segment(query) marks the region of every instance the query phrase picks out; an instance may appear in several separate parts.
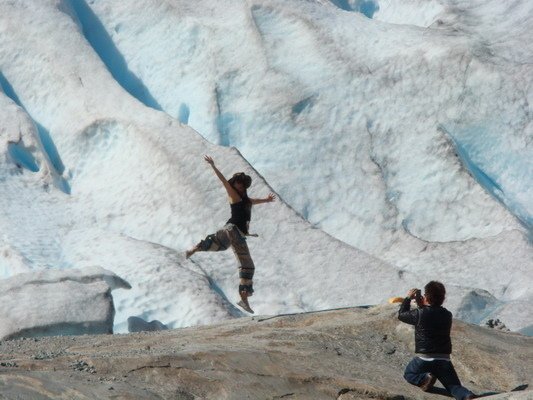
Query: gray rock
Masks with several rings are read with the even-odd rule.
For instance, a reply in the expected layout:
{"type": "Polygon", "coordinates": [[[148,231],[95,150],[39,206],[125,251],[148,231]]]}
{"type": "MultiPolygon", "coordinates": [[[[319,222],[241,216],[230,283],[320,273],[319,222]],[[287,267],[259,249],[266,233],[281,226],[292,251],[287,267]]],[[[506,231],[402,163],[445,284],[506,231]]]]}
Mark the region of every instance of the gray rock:
{"type": "MultiPolygon", "coordinates": [[[[307,399],[426,399],[442,400],[442,395],[423,392],[403,381],[403,369],[414,353],[413,328],[396,320],[397,306],[387,305],[367,309],[357,308],[271,317],[240,318],[215,325],[163,331],[117,335],[97,335],[45,338],[36,343],[32,340],[3,342],[1,356],[17,362],[18,368],[0,368],[0,387],[7,398],[56,398],[67,389],[75,398],[122,399],[307,399]],[[31,354],[61,354],[61,356],[40,360],[32,359],[31,354]]],[[[454,320],[452,336],[454,349],[453,360],[462,382],[477,394],[495,394],[486,399],[532,399],[533,393],[528,387],[519,392],[508,392],[517,386],[532,384],[533,366],[530,361],[533,357],[533,338],[494,329],[488,329],[454,320]]]]}
{"type": "Polygon", "coordinates": [[[148,331],[157,331],[168,330],[168,327],[159,321],[155,320],[148,322],[139,317],[132,316],[128,318],[127,323],[128,321],[128,330],[130,333],[148,331]]]}
{"type": "Polygon", "coordinates": [[[14,339],[24,337],[31,337],[61,335],[73,335],[107,333],[113,333],[113,323],[115,312],[111,290],[117,288],[131,288],[128,283],[111,272],[99,267],[89,267],[84,269],[54,270],[44,270],[21,274],[0,281],[0,340],[14,339]]]}

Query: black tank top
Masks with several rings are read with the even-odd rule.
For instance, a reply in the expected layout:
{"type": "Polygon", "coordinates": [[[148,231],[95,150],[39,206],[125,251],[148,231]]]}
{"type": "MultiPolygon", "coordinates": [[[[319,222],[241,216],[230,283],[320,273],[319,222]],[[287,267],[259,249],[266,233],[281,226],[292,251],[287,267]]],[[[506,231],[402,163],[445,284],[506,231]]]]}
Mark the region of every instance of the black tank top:
{"type": "Polygon", "coordinates": [[[231,218],[226,222],[236,225],[244,234],[248,234],[248,224],[251,219],[251,214],[252,204],[250,199],[245,195],[240,202],[230,204],[231,210],[231,218]]]}

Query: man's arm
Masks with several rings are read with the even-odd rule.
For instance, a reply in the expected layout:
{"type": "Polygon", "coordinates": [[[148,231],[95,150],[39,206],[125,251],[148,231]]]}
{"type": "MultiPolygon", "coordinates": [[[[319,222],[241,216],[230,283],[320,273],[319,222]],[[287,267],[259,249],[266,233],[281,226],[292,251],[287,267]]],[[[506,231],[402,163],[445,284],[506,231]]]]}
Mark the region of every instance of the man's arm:
{"type": "Polygon", "coordinates": [[[276,197],[276,195],[272,193],[270,193],[266,198],[262,199],[249,198],[253,205],[254,205],[271,202],[275,201],[276,197]]]}
{"type": "Polygon", "coordinates": [[[411,300],[416,296],[416,289],[411,289],[408,293],[407,297],[403,301],[400,307],[398,315],[398,319],[403,322],[413,325],[415,325],[418,323],[419,313],[418,309],[412,310],[410,308],[411,304],[411,300]]]}

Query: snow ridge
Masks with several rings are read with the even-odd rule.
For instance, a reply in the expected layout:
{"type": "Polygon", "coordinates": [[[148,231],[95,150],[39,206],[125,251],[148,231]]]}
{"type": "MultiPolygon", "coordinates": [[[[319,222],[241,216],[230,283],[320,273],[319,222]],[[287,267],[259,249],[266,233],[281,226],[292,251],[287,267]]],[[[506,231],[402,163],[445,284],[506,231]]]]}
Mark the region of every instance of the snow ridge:
{"type": "Polygon", "coordinates": [[[99,56],[113,76],[116,81],[129,93],[145,105],[154,109],[158,110],[162,109],[155,98],[151,94],[148,89],[143,83],[128,67],[126,61],[115,45],[110,35],[85,0],[65,0],[72,9],[81,25],[85,37],[99,56]]]}
{"type": "MultiPolygon", "coordinates": [[[[37,129],[39,142],[43,150],[53,169],[53,173],[57,187],[65,193],[70,195],[70,185],[62,176],[65,169],[57,150],[48,130],[44,126],[40,124],[27,112],[10,83],[0,71],[0,88],[5,94],[28,114],[37,129]]],[[[32,159],[33,158],[22,146],[11,146],[12,148],[10,152],[14,158],[18,160],[30,170],[33,172],[38,172],[38,167],[32,159]]]]}

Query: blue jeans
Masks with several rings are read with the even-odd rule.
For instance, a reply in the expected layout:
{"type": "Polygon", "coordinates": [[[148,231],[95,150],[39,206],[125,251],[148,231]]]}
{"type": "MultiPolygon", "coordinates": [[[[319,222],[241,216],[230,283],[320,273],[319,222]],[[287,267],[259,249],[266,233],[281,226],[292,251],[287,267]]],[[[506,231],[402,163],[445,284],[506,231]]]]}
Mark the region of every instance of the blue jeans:
{"type": "Polygon", "coordinates": [[[414,357],[406,367],[404,374],[406,381],[414,385],[419,386],[423,381],[427,374],[430,373],[436,377],[443,385],[448,392],[457,400],[463,400],[466,396],[474,394],[462,386],[451,361],[445,360],[424,361],[418,357],[414,357]]]}

